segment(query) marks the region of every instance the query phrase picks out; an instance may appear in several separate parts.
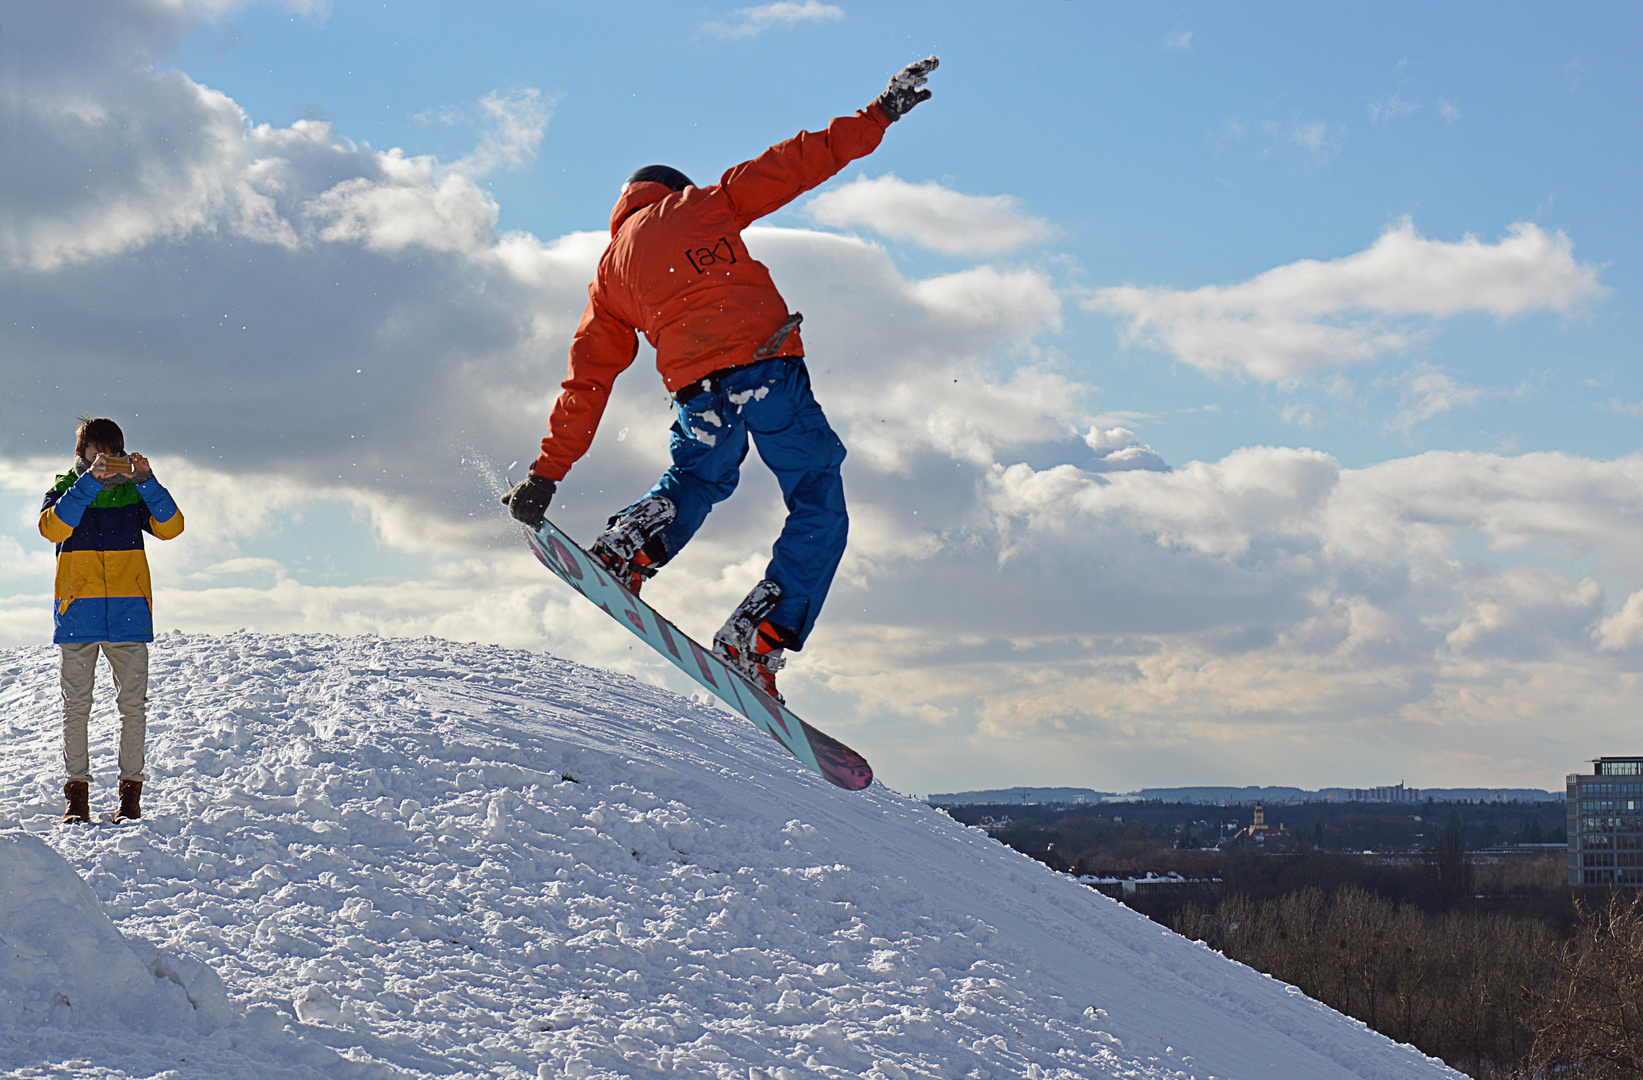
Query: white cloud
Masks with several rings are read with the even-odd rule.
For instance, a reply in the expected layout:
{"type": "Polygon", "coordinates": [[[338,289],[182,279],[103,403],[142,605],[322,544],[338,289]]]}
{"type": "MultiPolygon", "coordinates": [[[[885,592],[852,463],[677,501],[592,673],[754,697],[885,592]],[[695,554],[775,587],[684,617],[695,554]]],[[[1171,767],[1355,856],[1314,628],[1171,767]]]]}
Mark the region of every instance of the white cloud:
{"type": "Polygon", "coordinates": [[[1274,144],[1286,141],[1284,133],[1287,129],[1287,142],[1306,151],[1306,160],[1311,165],[1323,165],[1339,153],[1344,139],[1344,127],[1317,120],[1286,125],[1270,122],[1261,125],[1274,144]]]}
{"type": "Polygon", "coordinates": [[[34,581],[49,580],[54,566],[54,559],[51,552],[37,547],[25,549],[15,537],[0,535],[0,580],[30,580],[34,581]]]}
{"type": "MultiPolygon", "coordinates": [[[[1549,782],[1638,713],[1632,649],[1643,637],[1643,600],[1605,617],[1604,587],[1643,592],[1643,458],[1427,454],[1352,471],[1318,451],[1262,446],[1170,469],[1149,446],[1148,417],[1103,419],[1098,394],[1038,341],[1062,320],[1057,284],[1043,271],[973,265],[928,280],[906,277],[882,247],[848,235],[763,227],[746,235],[805,321],[815,391],[848,446],[852,544],[818,633],[783,676],[822,727],[873,750],[881,771],[974,786],[1005,762],[1101,785],[1195,777],[1270,777],[1276,754],[1291,780],[1365,783],[1420,762],[1421,782],[1549,782]]],[[[11,230],[0,275],[0,489],[34,504],[66,457],[73,416],[87,407],[119,416],[183,505],[189,529],[177,542],[150,545],[162,626],[438,635],[540,648],[665,681],[670,676],[617,626],[543,575],[494,500],[504,461],[527,457],[538,439],[593,266],[607,239],[600,227],[550,240],[494,231],[496,207],[472,177],[532,152],[539,134],[527,94],[464,165],[355,144],[321,121],[248,129],[237,107],[173,73],[154,73],[131,35],[91,27],[92,52],[59,52],[17,129],[34,180],[4,190],[11,230]],[[91,366],[114,375],[106,386],[64,385],[56,372],[91,366]],[[91,157],[114,178],[87,189],[65,182],[91,157]]],[[[1294,263],[1234,286],[1193,291],[1108,289],[1091,303],[1129,319],[1132,334],[1200,366],[1280,379],[1341,364],[1336,345],[1373,355],[1410,339],[1409,320],[1573,310],[1605,291],[1563,238],[1525,224],[1499,243],[1427,241],[1405,224],[1345,260],[1294,263]]],[[[705,639],[761,572],[783,511],[770,477],[750,466],[739,493],[650,587],[650,599],[705,639]]],[[[560,487],[555,515],[582,538],[650,484],[665,461],[669,410],[645,355],[618,384],[595,447],[560,487]]],[[[0,524],[0,641],[23,644],[50,634],[50,559],[26,512],[0,524]]],[[[1410,413],[1458,407],[1470,389],[1408,376],[1410,413]]]]}
{"type": "Polygon", "coordinates": [[[1164,39],[1164,47],[1185,50],[1190,49],[1193,33],[1189,30],[1168,33],[1164,39]]]}
{"type": "Polygon", "coordinates": [[[1469,609],[1444,639],[1445,645],[1459,657],[1481,654],[1531,659],[1554,643],[1584,637],[1602,612],[1602,586],[1590,578],[1571,581],[1567,576],[1540,568],[1514,566],[1478,587],[1469,598],[1469,609]]]}
{"type": "Polygon", "coordinates": [[[846,15],[839,7],[812,0],[797,2],[790,0],[779,0],[772,3],[737,10],[734,14],[740,17],[740,22],[711,22],[706,25],[707,31],[721,38],[736,38],[754,36],[775,26],[790,26],[805,22],[827,22],[843,19],[846,15]]]}
{"type": "Polygon", "coordinates": [[[1421,102],[1406,100],[1394,93],[1382,102],[1372,102],[1368,107],[1369,118],[1372,123],[1384,125],[1413,114],[1421,108],[1421,102]]]}
{"type": "Polygon", "coordinates": [[[1258,535],[1310,531],[1318,506],[1339,482],[1339,466],[1321,452],[1258,448],[1238,451],[1218,464],[1194,462],[1168,473],[1135,472],[1096,476],[1066,465],[1040,471],[1021,463],[996,469],[989,477],[989,507],[996,515],[1028,524],[1034,534],[1071,535],[1100,519],[1108,528],[1115,518],[1133,517],[1139,526],[1135,532],[1163,546],[1226,559],[1248,554],[1258,535]]]}
{"type": "Polygon", "coordinates": [[[1227,118],[1211,139],[1220,151],[1253,135],[1260,138],[1251,140],[1261,158],[1296,161],[1308,168],[1324,165],[1341,151],[1345,135],[1344,125],[1322,121],[1278,120],[1269,119],[1247,124],[1236,118],[1227,118]]]}
{"type": "Polygon", "coordinates": [[[552,114],[555,101],[544,100],[541,90],[526,87],[505,95],[494,90],[479,101],[482,135],[480,143],[473,153],[451,164],[451,171],[474,177],[484,176],[500,168],[520,168],[533,160],[552,114]]]}
{"type": "Polygon", "coordinates": [[[1348,714],[1448,755],[1463,752],[1465,731],[1487,722],[1503,754],[1529,759],[1548,719],[1591,733],[1620,727],[1636,691],[1623,663],[1604,660],[1600,651],[1634,647],[1643,637],[1643,599],[1601,623],[1603,589],[1572,567],[1595,556],[1607,572],[1637,582],[1643,529],[1632,509],[1643,504],[1643,457],[1598,462],[1556,454],[1496,455],[1437,453],[1347,471],[1323,454],[1278,448],[1249,448],[1216,463],[1192,463],[1168,473],[1094,474],[1064,466],[1040,471],[1021,465],[993,470],[986,495],[1011,540],[1015,564],[1053,563],[1060,583],[1081,582],[1083,618],[1046,612],[1037,647],[1011,659],[1018,671],[1034,671],[1029,692],[999,671],[970,670],[970,692],[998,702],[985,723],[1001,737],[1037,738],[1046,724],[1083,714],[1091,731],[1156,746],[1210,739],[1222,753],[1251,754],[1261,740],[1284,739],[1287,753],[1336,740],[1330,726],[1348,714]],[[1569,569],[1511,564],[1514,551],[1530,559],[1568,560],[1569,569]],[[1052,656],[1056,631],[1081,640],[1078,651],[1052,656]],[[1461,553],[1475,542],[1494,554],[1487,563],[1461,553]]]}
{"type": "Polygon", "coordinates": [[[915,282],[910,288],[913,295],[948,324],[981,327],[1003,325],[1060,327],[1060,301],[1047,275],[1034,270],[1000,271],[989,265],[915,282]]]}
{"type": "Polygon", "coordinates": [[[1416,425],[1457,408],[1474,405],[1484,397],[1485,391],[1480,388],[1466,386],[1447,373],[1425,364],[1417,364],[1404,375],[1398,411],[1386,422],[1389,429],[1407,432],[1416,425]]]}
{"type": "Polygon", "coordinates": [[[1514,223],[1505,237],[1491,245],[1469,235],[1454,243],[1424,238],[1407,219],[1384,232],[1369,249],[1331,261],[1303,260],[1272,269],[1239,284],[1184,290],[1127,286],[1102,289],[1084,307],[1124,317],[1128,339],[1168,352],[1185,363],[1210,372],[1237,372],[1267,381],[1292,379],[1403,349],[1410,342],[1409,319],[1436,320],[1477,311],[1503,319],[1541,311],[1570,313],[1608,293],[1598,281],[1598,267],[1575,261],[1572,242],[1562,232],[1548,233],[1531,223],[1514,223]]]}
{"type": "Polygon", "coordinates": [[[1291,402],[1285,404],[1280,411],[1280,417],[1286,423],[1305,429],[1313,427],[1316,421],[1316,416],[1311,406],[1301,403],[1291,402]]]}
{"type": "Polygon", "coordinates": [[[372,251],[393,254],[413,245],[441,252],[468,253],[488,242],[499,211],[492,200],[468,177],[451,171],[435,178],[435,164],[430,158],[406,158],[396,148],[380,158],[381,173],[376,177],[358,177],[342,182],[316,196],[305,208],[309,219],[318,226],[317,239],[328,242],[355,242],[372,251]]]}
{"type": "Polygon", "coordinates": [[[1314,122],[1298,126],[1293,133],[1292,137],[1295,142],[1311,151],[1318,152],[1325,150],[1328,144],[1328,126],[1321,122],[1314,122]]]}
{"type": "Polygon", "coordinates": [[[0,180],[0,195],[8,204],[8,227],[0,231],[0,264],[48,270],[71,262],[117,254],[157,241],[175,240],[208,226],[236,197],[235,185],[246,160],[242,113],[225,96],[192,83],[178,72],[165,72],[125,81],[121,94],[99,98],[93,88],[77,88],[57,96],[42,95],[9,112],[8,166],[0,180]],[[20,151],[25,146],[53,151],[48,161],[20,151]],[[60,182],[70,170],[81,175],[72,186],[60,182]]]}
{"type": "Polygon", "coordinates": [[[477,150],[449,165],[394,149],[380,154],[338,138],[327,123],[301,120],[289,128],[246,127],[245,117],[230,100],[170,72],[129,80],[142,94],[110,94],[107,117],[85,133],[43,123],[56,108],[48,99],[22,123],[39,146],[56,152],[55,162],[37,163],[42,177],[16,177],[12,195],[27,208],[0,242],[0,262],[40,271],[141,249],[158,241],[179,242],[193,235],[234,236],[291,248],[317,242],[360,241],[373,250],[390,252],[417,245],[439,251],[472,252],[489,245],[498,207],[474,180],[496,169],[521,165],[534,154],[550,114],[538,91],[528,89],[506,97],[492,93],[480,103],[486,119],[477,150]],[[97,173],[103,182],[59,199],[42,199],[34,189],[48,172],[66,168],[66,142],[111,161],[97,173]],[[150,126],[150,112],[159,110],[176,130],[148,132],[154,142],[132,141],[131,132],[150,126]],[[165,91],[166,106],[157,108],[155,88],[165,91]]]}
{"type": "MultiPolygon", "coordinates": [[[[394,503],[409,520],[459,520],[474,507],[473,474],[456,463],[511,446],[503,460],[521,457],[537,441],[604,237],[602,229],[546,242],[525,234],[496,235],[497,206],[474,177],[529,159],[552,108],[532,89],[485,97],[479,149],[455,162],[353,144],[323,121],[249,127],[235,103],[133,53],[119,65],[71,52],[57,61],[72,77],[43,79],[25,108],[16,155],[41,171],[4,192],[14,227],[0,284],[0,356],[8,392],[30,403],[0,426],[0,455],[30,455],[60,442],[63,423],[87,407],[157,419],[132,425],[144,445],[197,462],[279,469],[318,497],[394,503]],[[79,128],[63,127],[66,104],[101,121],[87,150],[115,180],[90,188],[63,180],[83,165],[65,146],[79,128]],[[122,375],[93,389],[44,376],[64,363],[101,365],[122,375]],[[414,432],[420,468],[408,468],[404,432],[414,432]],[[242,435],[252,415],[261,434],[253,446],[242,435]],[[159,187],[129,177],[171,177],[159,187]]],[[[959,442],[978,461],[1043,425],[1007,429],[946,388],[984,398],[999,380],[985,371],[990,355],[1060,325],[1060,298],[1044,273],[979,266],[920,282],[903,278],[880,249],[850,238],[793,230],[754,229],[747,234],[810,316],[806,340],[834,348],[839,423],[848,431],[876,394],[928,399],[931,409],[912,423],[873,414],[870,441],[907,450],[959,442]],[[872,281],[873,301],[865,306],[859,289],[872,281]]],[[[598,490],[611,475],[654,470],[665,455],[666,414],[643,361],[618,387],[607,426],[636,432],[577,471],[598,490]]],[[[1053,437],[1073,442],[1090,421],[1059,388],[1053,437]]],[[[1003,382],[1036,396],[1045,382],[1030,373],[1003,382]]],[[[994,212],[993,228],[1036,228],[994,212]]]]}
{"type": "Polygon", "coordinates": [[[1054,232],[1046,221],[1021,214],[1019,200],[1011,196],[978,196],[961,194],[931,181],[915,185],[890,174],[875,178],[861,177],[851,183],[835,186],[809,200],[804,211],[819,224],[841,228],[863,226],[891,238],[909,240],[924,247],[952,254],[1000,252],[1043,240],[1054,232]]]}
{"type": "MultiPolygon", "coordinates": [[[[24,240],[0,275],[0,374],[9,392],[0,438],[0,485],[38,498],[63,458],[74,415],[87,408],[121,417],[135,446],[149,451],[189,519],[185,541],[152,547],[157,579],[179,595],[160,604],[167,625],[444,634],[549,646],[615,664],[634,664],[624,638],[558,595],[519,551],[516,533],[495,502],[501,462],[530,456],[563,373],[565,350],[606,237],[602,228],[550,240],[495,232],[496,206],[473,177],[524,159],[537,145],[549,108],[529,91],[484,102],[494,120],[474,154],[447,164],[431,157],[356,145],[322,121],[248,128],[237,106],[187,81],[135,62],[62,82],[85,115],[108,114],[109,128],[150,134],[96,150],[134,175],[179,156],[177,185],[212,191],[180,225],[167,218],[169,194],[126,185],[85,191],[58,183],[13,190],[10,207],[24,240]],[[264,538],[337,513],[360,523],[357,544],[399,566],[381,583],[329,584],[266,545],[264,538]],[[157,226],[127,232],[116,247],[102,240],[108,204],[134,204],[157,226]],[[221,139],[191,155],[171,155],[167,139],[222,114],[221,139]],[[66,365],[96,365],[118,377],[90,388],[52,375],[66,365]],[[162,109],[145,99],[157,79],[173,90],[162,109]]],[[[948,528],[973,507],[974,471],[1028,444],[1086,449],[1078,434],[1093,425],[1079,388],[1032,358],[1031,339],[1060,325],[1060,297],[1045,273],[977,266],[922,281],[901,275],[882,248],[848,236],[755,227],[746,239],[804,311],[817,392],[848,444],[858,534],[875,540],[845,567],[851,575],[931,549],[933,529],[948,528]],[[919,523],[903,522],[901,489],[909,477],[940,499],[919,523]],[[1003,375],[994,367],[1000,351],[1022,354],[1003,375]]],[[[576,535],[588,536],[629,493],[641,493],[665,464],[670,405],[657,386],[648,351],[617,387],[597,446],[562,486],[555,510],[576,535]]],[[[782,508],[751,474],[745,495],[724,507],[658,587],[658,596],[699,614],[704,639],[760,572],[782,508]]],[[[25,553],[3,623],[27,641],[49,631],[49,561],[29,524],[7,540],[25,553]]],[[[38,163],[62,158],[59,130],[44,127],[23,145],[38,163]]],[[[32,100],[52,116],[63,109],[44,92],[32,100]]]]}
{"type": "Polygon", "coordinates": [[[1634,648],[1643,643],[1643,589],[1628,596],[1618,612],[1601,620],[1593,634],[1594,639],[1600,649],[1607,652],[1617,652],[1634,648]]]}
{"type": "MultiPolygon", "coordinates": [[[[1316,776],[1420,768],[1428,784],[1478,776],[1551,784],[1564,759],[1627,729],[1640,698],[1628,658],[1643,639],[1643,589],[1608,618],[1596,575],[1643,584],[1643,456],[1602,462],[1563,455],[1428,454],[1352,470],[1315,451],[1255,447],[1167,471],[1009,465],[962,466],[966,484],[934,488],[931,481],[954,457],[922,450],[928,466],[885,489],[875,469],[850,472],[856,528],[827,619],[788,675],[793,692],[819,703],[826,688],[844,696],[836,715],[818,706],[814,718],[844,735],[865,709],[881,734],[897,715],[930,726],[921,743],[987,757],[1053,752],[1079,768],[1156,771],[1159,752],[1197,776],[1257,769],[1278,740],[1288,769],[1316,776]],[[979,481],[961,506],[952,495],[979,481]]],[[[475,556],[449,536],[430,545],[422,568],[386,583],[325,584],[287,559],[232,554],[233,543],[291,527],[234,495],[238,478],[168,462],[166,475],[190,519],[185,541],[152,546],[161,624],[192,630],[256,629],[430,635],[539,647],[666,682],[666,671],[605,617],[547,580],[493,511],[497,549],[475,556]]],[[[694,545],[652,585],[652,600],[704,637],[762,570],[764,553],[742,533],[773,534],[778,507],[694,545]]],[[[0,635],[32,641],[49,626],[48,576],[38,588],[0,603],[0,635]]],[[[1081,441],[1107,457],[1140,445],[1127,431],[1095,429],[1081,441]]],[[[290,507],[296,485],[273,489],[271,504],[290,507]]]]}
{"type": "Polygon", "coordinates": [[[1461,114],[1458,106],[1451,100],[1439,97],[1438,101],[1440,114],[1446,122],[1451,123],[1457,122],[1461,114]]]}
{"type": "Polygon", "coordinates": [[[745,233],[751,251],[767,264],[791,302],[806,311],[806,345],[817,380],[817,394],[854,456],[886,474],[911,477],[930,454],[984,465],[1027,443],[1060,441],[1071,446],[1090,421],[1078,386],[1043,365],[1027,362],[1000,376],[992,363],[998,349],[1020,349],[1038,335],[1061,326],[1061,300],[1049,276],[1034,270],[1003,271],[987,265],[913,282],[903,278],[883,249],[853,237],[756,226],[745,233]]]}
{"type": "Polygon", "coordinates": [[[1084,437],[1085,442],[1096,454],[1095,461],[1085,467],[1090,472],[1107,472],[1139,469],[1159,471],[1169,468],[1161,457],[1150,447],[1142,443],[1134,432],[1120,426],[1103,430],[1093,426],[1084,437]]]}
{"type": "MultiPolygon", "coordinates": [[[[1598,407],[1606,411],[1610,411],[1630,416],[1643,416],[1643,402],[1626,402],[1619,398],[1611,397],[1598,407]]],[[[1588,379],[1588,385],[1592,385],[1592,381],[1588,379]]]]}
{"type": "MultiPolygon", "coordinates": [[[[14,457],[61,445],[65,425],[86,408],[127,416],[137,444],[196,462],[274,469],[314,492],[335,489],[400,496],[408,518],[437,522],[468,511],[472,479],[454,464],[491,437],[511,435],[518,454],[539,432],[594,261],[602,248],[577,235],[549,243],[494,231],[498,207],[474,177],[527,161],[539,142],[551,108],[533,89],[485,97],[478,149],[455,162],[357,145],[318,120],[251,128],[235,103],[173,71],[155,71],[142,52],[113,50],[119,62],[90,49],[57,53],[10,116],[15,167],[0,176],[8,227],[0,230],[0,354],[0,373],[13,403],[0,430],[0,453],[14,457]],[[413,481],[404,451],[409,430],[419,453],[442,462],[413,481]],[[91,383],[47,377],[65,364],[118,373],[91,383]]],[[[39,62],[30,30],[50,39],[50,28],[7,20],[12,47],[39,62]]],[[[92,19],[77,40],[125,39],[92,19]]]]}

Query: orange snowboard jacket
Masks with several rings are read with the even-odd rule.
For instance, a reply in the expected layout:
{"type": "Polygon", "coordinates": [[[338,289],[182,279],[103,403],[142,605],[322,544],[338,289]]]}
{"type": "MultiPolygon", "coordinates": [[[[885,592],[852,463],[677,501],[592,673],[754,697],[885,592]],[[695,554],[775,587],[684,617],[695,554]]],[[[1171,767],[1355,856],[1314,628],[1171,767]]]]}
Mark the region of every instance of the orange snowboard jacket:
{"type": "MultiPolygon", "coordinates": [[[[876,150],[891,119],[875,104],[855,114],[834,119],[823,132],[804,132],[727,171],[716,185],[675,192],[659,182],[639,182],[625,188],[609,219],[612,238],[602,257],[569,352],[569,372],[549,418],[548,431],[531,472],[557,482],[590,447],[615,379],[636,358],[640,331],[657,351],[657,367],[670,393],[719,370],[747,365],[788,319],[787,309],[765,266],[750,256],[740,234],[748,225],[830,178],[851,162],[876,150]]],[[[774,355],[803,356],[800,334],[794,329],[774,355]]]]}

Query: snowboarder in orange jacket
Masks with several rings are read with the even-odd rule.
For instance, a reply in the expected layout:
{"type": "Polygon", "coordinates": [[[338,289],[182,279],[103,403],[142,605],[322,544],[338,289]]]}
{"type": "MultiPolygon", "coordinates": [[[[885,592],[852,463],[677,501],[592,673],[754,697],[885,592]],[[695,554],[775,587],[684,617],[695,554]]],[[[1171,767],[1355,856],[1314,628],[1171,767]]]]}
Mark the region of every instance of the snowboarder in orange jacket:
{"type": "Polygon", "coordinates": [[[724,173],[718,184],[699,189],[678,169],[655,164],[631,175],[610,217],[611,241],[602,257],[570,349],[569,370],[529,477],[504,497],[515,519],[539,527],[557,484],[591,444],[615,380],[636,358],[640,332],[656,350],[658,369],[678,408],[670,439],[672,464],[645,497],[613,517],[589,550],[634,592],[691,539],[713,506],[733,493],[750,438],[777,478],[789,513],[765,575],[714,637],[714,653],[779,699],[773,679],[786,651],[803,648],[846,546],[847,519],[840,472],[845,450],[812,395],[799,328],[802,315],[789,312],[766,267],[748,254],[742,230],[876,149],[887,127],[932,93],[922,86],[939,61],[932,56],[903,68],[868,108],[832,121],[823,132],[803,132],[724,173]]]}

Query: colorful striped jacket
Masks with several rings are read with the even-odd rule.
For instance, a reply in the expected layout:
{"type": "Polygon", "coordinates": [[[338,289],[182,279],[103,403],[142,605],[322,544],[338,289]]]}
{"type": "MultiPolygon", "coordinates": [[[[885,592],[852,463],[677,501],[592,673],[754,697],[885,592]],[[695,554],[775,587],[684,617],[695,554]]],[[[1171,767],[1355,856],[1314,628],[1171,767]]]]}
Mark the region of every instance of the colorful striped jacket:
{"type": "Polygon", "coordinates": [[[169,493],[152,477],[140,485],[129,482],[107,489],[91,473],[61,475],[44,500],[39,522],[40,534],[57,545],[55,643],[104,641],[129,642],[153,641],[152,590],[142,537],[144,529],[160,539],[170,539],[183,532],[184,518],[169,493]]]}

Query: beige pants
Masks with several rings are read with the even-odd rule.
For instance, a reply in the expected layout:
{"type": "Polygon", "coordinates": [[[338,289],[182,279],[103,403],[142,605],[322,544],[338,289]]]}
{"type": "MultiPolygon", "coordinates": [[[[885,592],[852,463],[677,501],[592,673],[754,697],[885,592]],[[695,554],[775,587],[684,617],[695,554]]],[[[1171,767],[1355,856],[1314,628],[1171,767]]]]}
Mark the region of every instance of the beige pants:
{"type": "Polygon", "coordinates": [[[99,649],[107,657],[113,676],[121,725],[118,770],[120,780],[143,780],[148,672],[148,646],[142,642],[61,643],[60,679],[63,705],[64,763],[66,781],[91,781],[88,741],[88,730],[99,649]]]}

